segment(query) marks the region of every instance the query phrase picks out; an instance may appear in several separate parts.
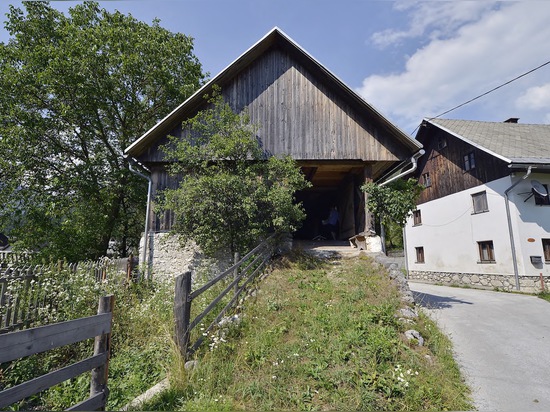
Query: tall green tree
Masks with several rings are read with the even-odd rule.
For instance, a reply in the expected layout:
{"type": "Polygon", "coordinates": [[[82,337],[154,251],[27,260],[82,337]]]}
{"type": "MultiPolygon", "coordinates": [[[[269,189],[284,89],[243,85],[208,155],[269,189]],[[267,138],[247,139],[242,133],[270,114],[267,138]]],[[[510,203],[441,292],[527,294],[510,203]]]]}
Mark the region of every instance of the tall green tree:
{"type": "Polygon", "coordinates": [[[174,138],[163,148],[167,160],[172,161],[170,172],[182,178],[178,189],[168,189],[163,192],[162,208],[175,212],[175,231],[185,240],[193,239],[207,253],[211,254],[221,249],[228,249],[232,252],[243,252],[271,232],[294,232],[305,217],[303,207],[295,201],[295,192],[309,186],[295,161],[287,156],[267,156],[262,149],[256,134],[258,127],[250,123],[247,113],[234,113],[228,103],[224,101],[218,90],[209,100],[210,106],[183,123],[184,138],[174,138]]]}
{"type": "Polygon", "coordinates": [[[73,259],[96,257],[105,253],[111,238],[118,240],[123,252],[139,241],[145,203],[146,183],[128,171],[128,165],[123,156],[123,149],[199,88],[204,80],[201,65],[193,53],[193,39],[183,34],[172,33],[161,27],[157,19],[150,25],[118,12],[108,12],[94,2],[85,2],[70,9],[67,16],[44,2],[24,2],[25,11],[11,6],[5,25],[11,36],[9,42],[0,44],[0,231],[8,231],[11,238],[22,248],[41,251],[49,256],[73,259]]]}

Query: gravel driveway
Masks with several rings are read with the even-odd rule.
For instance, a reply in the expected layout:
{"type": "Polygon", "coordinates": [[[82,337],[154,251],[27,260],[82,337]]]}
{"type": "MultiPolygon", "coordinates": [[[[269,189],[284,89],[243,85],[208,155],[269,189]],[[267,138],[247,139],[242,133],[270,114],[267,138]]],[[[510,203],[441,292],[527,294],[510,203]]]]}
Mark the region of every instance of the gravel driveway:
{"type": "Polygon", "coordinates": [[[410,287],[415,297],[416,302],[426,308],[427,313],[453,341],[455,356],[472,391],[476,408],[481,411],[550,411],[550,303],[533,296],[471,289],[455,288],[410,282],[410,287]]]}

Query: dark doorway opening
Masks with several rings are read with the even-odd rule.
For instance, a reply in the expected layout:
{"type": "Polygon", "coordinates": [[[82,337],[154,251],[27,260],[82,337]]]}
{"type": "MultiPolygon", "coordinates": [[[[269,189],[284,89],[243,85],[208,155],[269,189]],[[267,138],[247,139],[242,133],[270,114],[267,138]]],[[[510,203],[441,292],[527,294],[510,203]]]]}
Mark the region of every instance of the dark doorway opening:
{"type": "Polygon", "coordinates": [[[325,162],[314,164],[302,165],[302,170],[307,179],[312,183],[312,187],[296,194],[297,201],[302,202],[307,216],[300,229],[295,233],[294,238],[302,240],[312,240],[322,236],[327,239],[331,239],[331,234],[327,227],[322,225],[322,221],[328,218],[331,209],[336,205],[339,216],[338,228],[336,232],[337,239],[344,240],[364,230],[364,196],[360,189],[364,181],[364,164],[355,162],[325,162]]]}

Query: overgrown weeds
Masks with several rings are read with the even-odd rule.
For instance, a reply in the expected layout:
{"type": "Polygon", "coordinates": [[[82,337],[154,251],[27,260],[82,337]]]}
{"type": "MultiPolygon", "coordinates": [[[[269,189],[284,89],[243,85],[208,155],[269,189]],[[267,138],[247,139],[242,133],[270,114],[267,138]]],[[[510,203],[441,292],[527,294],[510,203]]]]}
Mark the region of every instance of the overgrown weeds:
{"type": "Polygon", "coordinates": [[[215,346],[207,345],[195,355],[199,367],[186,372],[180,360],[170,372],[172,387],[140,408],[150,410],[457,410],[471,409],[467,388],[462,381],[458,368],[453,359],[449,340],[423,315],[413,325],[425,338],[425,346],[404,340],[403,332],[413,326],[398,319],[395,314],[402,304],[398,293],[383,268],[368,259],[320,260],[304,254],[296,254],[276,262],[273,272],[262,282],[258,293],[245,304],[241,322],[233,327],[229,335],[215,346]]]}
{"type": "MultiPolygon", "coordinates": [[[[110,272],[107,281],[98,283],[94,276],[84,272],[52,271],[44,274],[41,281],[51,304],[45,308],[46,313],[42,317],[44,324],[69,320],[93,315],[97,312],[98,298],[103,295],[114,294],[115,300],[108,385],[110,390],[107,409],[117,410],[165,377],[170,350],[171,334],[167,325],[172,325],[173,286],[154,283],[124,284],[124,278],[110,272]]],[[[8,363],[0,365],[0,389],[10,387],[91,356],[93,349],[93,339],[63,347],[8,363]]],[[[86,373],[14,405],[10,409],[58,410],[65,409],[87,398],[89,394],[90,374],[86,373]]]]}

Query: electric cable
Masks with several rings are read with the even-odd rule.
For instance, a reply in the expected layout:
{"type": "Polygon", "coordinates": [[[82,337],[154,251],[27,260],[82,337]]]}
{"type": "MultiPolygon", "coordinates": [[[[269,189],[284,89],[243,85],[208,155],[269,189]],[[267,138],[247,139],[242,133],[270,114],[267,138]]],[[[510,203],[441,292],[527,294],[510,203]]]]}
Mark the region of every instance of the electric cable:
{"type": "MultiPolygon", "coordinates": [[[[550,64],[550,60],[544,63],[506,82],[465,102],[456,106],[437,115],[428,119],[428,121],[433,120],[453,111],[470,103],[495,91],[523,77],[534,72],[547,65],[550,64]]],[[[419,125],[412,131],[411,135],[415,133],[415,131],[421,126],[419,125]]]]}

